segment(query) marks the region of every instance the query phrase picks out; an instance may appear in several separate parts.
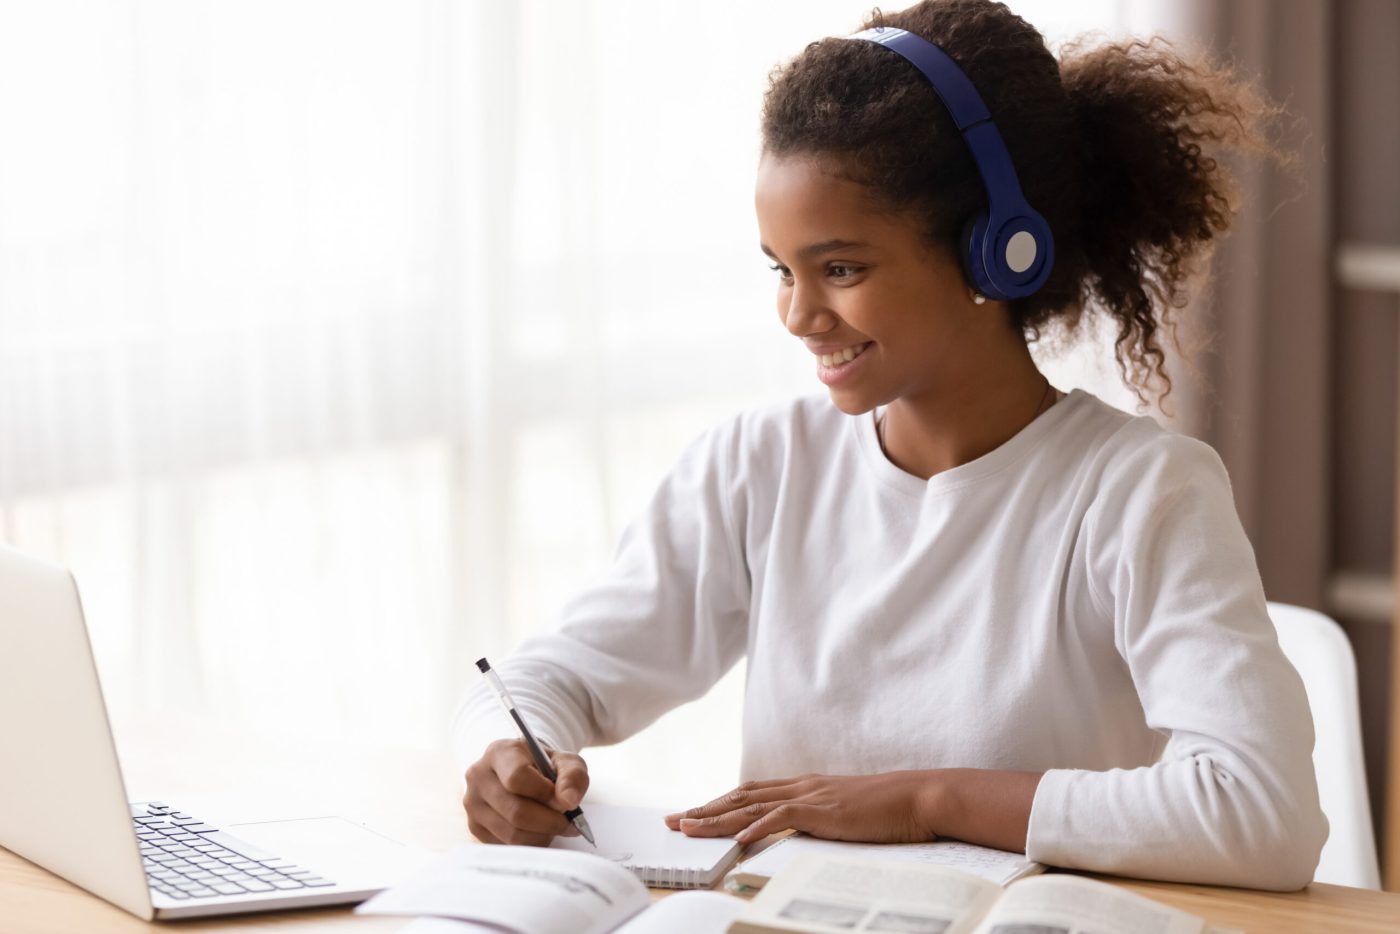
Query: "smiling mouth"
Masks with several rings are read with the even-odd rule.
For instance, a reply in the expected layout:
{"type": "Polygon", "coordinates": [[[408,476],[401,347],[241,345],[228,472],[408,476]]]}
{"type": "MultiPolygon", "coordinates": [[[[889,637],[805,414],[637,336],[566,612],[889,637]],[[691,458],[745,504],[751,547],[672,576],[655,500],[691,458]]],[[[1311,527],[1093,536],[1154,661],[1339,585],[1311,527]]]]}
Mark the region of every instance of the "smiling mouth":
{"type": "Polygon", "coordinates": [[[837,369],[861,355],[874,342],[866,342],[850,346],[829,354],[818,355],[817,360],[820,366],[829,369],[837,369]]]}

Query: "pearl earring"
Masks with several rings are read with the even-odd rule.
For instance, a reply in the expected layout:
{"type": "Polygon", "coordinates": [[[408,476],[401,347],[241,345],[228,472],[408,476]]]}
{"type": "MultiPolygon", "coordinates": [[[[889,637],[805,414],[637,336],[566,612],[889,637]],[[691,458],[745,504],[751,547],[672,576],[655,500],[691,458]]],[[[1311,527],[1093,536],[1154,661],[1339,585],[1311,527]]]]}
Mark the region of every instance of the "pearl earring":
{"type": "Polygon", "coordinates": [[[973,291],[972,296],[972,300],[974,304],[981,305],[987,301],[986,296],[977,291],[973,291]]]}

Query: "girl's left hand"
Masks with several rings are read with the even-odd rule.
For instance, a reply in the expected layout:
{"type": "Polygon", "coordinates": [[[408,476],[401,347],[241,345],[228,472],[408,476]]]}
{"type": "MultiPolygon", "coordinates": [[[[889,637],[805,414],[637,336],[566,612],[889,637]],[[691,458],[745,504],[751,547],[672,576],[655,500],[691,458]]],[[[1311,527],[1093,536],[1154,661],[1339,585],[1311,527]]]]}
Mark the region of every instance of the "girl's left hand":
{"type": "Polygon", "coordinates": [[[705,837],[734,835],[739,842],[747,843],[790,828],[827,839],[884,843],[933,841],[937,835],[933,826],[934,803],[939,789],[936,770],[891,772],[865,776],[804,775],[797,778],[748,782],[705,805],[665,817],[667,825],[690,836],[705,837]]]}

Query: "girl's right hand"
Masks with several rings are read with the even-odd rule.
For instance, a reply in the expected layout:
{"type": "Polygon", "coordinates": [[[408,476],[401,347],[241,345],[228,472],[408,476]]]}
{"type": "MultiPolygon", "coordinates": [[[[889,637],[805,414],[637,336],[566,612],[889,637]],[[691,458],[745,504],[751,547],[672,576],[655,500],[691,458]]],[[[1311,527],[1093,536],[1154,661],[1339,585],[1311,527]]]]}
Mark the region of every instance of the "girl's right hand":
{"type": "Polygon", "coordinates": [[[553,784],[536,768],[523,739],[504,739],[493,742],[478,761],[472,764],[465,773],[466,791],[463,801],[471,834],[482,843],[547,846],[556,835],[577,836],[579,831],[563,815],[580,804],[589,785],[587,765],[579,755],[549,750],[558,778],[553,784]]]}

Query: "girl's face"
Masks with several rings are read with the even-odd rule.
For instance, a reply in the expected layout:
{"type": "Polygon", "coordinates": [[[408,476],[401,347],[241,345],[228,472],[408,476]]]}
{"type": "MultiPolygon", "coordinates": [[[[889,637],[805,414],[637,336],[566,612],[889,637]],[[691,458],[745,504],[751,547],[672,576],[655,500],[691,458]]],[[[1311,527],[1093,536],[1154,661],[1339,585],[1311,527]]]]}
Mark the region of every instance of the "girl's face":
{"type": "Polygon", "coordinates": [[[974,374],[988,340],[989,320],[1002,318],[988,306],[973,304],[959,264],[948,252],[925,247],[914,221],[876,212],[870,205],[865,187],[825,171],[818,160],[800,157],[777,158],[765,154],[759,166],[755,199],[762,249],[775,261],[779,280],[777,306],[782,324],[814,354],[817,377],[828,386],[836,406],[848,414],[859,414],[897,399],[935,399],[974,374]]]}

